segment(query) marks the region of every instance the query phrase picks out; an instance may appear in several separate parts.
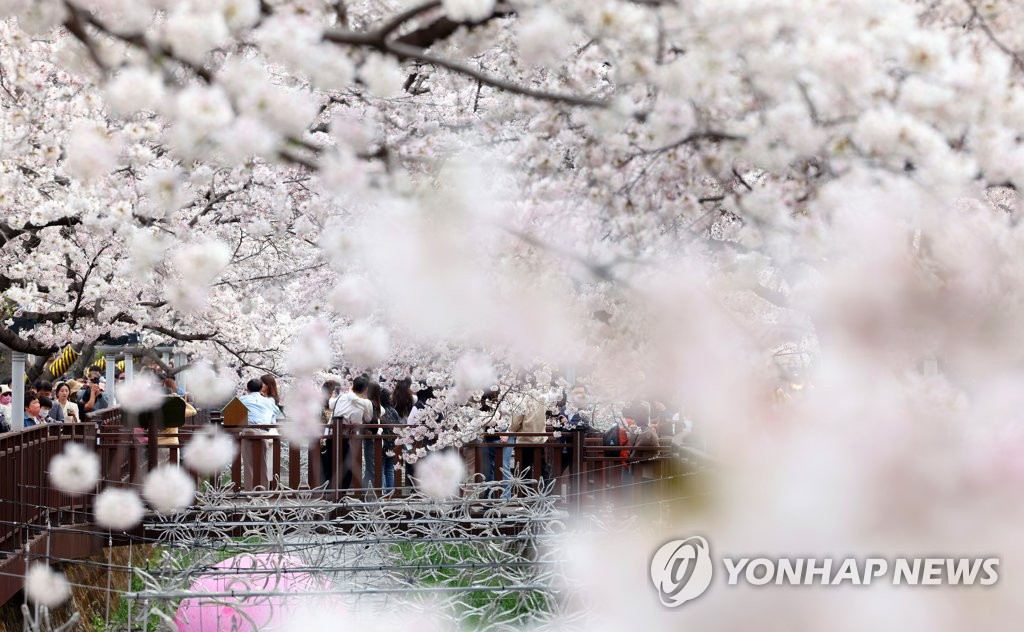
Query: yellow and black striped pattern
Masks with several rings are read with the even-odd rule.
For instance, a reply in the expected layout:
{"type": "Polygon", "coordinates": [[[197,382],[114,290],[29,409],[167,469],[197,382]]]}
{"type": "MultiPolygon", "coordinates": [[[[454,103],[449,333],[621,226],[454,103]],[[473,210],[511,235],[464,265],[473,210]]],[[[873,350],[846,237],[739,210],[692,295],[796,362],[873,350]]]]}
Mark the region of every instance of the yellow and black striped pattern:
{"type": "MultiPolygon", "coordinates": [[[[107,369],[106,368],[106,357],[100,357],[94,364],[98,366],[103,370],[107,369]]],[[[124,371],[124,359],[116,363],[115,367],[117,371],[124,371]]]]}
{"type": "Polygon", "coordinates": [[[64,374],[71,366],[80,355],[69,345],[59,354],[52,360],[49,368],[50,374],[56,378],[64,374]]]}
{"type": "MultiPolygon", "coordinates": [[[[69,345],[52,360],[49,369],[50,374],[56,378],[62,376],[78,358],[80,354],[69,345]]],[[[100,357],[93,363],[103,370],[106,368],[106,357],[100,357]]],[[[124,370],[124,361],[122,360],[116,364],[116,368],[119,372],[124,370]]]]}

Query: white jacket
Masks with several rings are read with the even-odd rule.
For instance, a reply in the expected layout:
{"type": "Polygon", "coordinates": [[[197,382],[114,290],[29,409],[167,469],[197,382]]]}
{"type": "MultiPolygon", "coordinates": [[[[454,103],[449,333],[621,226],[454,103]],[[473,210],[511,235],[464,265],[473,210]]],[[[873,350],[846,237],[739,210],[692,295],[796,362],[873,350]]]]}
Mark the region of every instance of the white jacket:
{"type": "Polygon", "coordinates": [[[345,419],[346,423],[355,424],[367,423],[373,419],[373,407],[371,402],[367,399],[362,398],[350,391],[341,395],[332,403],[333,417],[341,417],[345,419]]]}

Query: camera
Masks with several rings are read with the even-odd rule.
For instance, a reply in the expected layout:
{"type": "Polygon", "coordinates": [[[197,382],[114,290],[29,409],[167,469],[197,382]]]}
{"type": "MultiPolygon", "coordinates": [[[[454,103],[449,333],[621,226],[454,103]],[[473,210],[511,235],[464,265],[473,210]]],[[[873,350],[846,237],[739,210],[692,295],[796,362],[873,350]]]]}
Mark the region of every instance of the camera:
{"type": "Polygon", "coordinates": [[[100,384],[101,380],[101,378],[97,377],[90,379],[90,383],[95,384],[100,384]]]}

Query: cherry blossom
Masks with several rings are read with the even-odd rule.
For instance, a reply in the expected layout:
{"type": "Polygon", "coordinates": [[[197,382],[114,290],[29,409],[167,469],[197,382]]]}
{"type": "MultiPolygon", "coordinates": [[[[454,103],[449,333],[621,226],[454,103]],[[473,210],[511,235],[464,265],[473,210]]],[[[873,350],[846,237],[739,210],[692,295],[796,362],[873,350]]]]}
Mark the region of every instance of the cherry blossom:
{"type": "Polygon", "coordinates": [[[55,608],[65,602],[71,595],[71,586],[63,574],[55,570],[47,564],[39,563],[33,563],[27,570],[25,576],[25,589],[26,597],[34,603],[51,608],[55,608]]]}
{"type": "Polygon", "coordinates": [[[195,433],[183,450],[182,458],[185,465],[190,469],[200,474],[207,475],[214,475],[230,466],[238,452],[238,448],[231,436],[221,431],[216,427],[211,427],[195,433]]]}
{"type": "Polygon", "coordinates": [[[99,481],[100,473],[100,466],[99,459],[95,452],[89,451],[82,445],[78,443],[67,443],[62,452],[52,458],[49,464],[49,476],[54,485],[60,490],[72,493],[83,494],[93,491],[99,481]]]}
{"type": "MultiPolygon", "coordinates": [[[[720,483],[717,523],[739,540],[802,545],[814,534],[837,533],[843,546],[874,550],[873,532],[916,539],[935,550],[952,541],[1007,543],[1018,471],[1011,383],[1023,372],[1015,341],[1023,302],[1019,187],[1024,174],[1021,8],[1013,2],[833,2],[718,0],[687,2],[450,0],[417,4],[347,1],[341,14],[327,3],[234,1],[162,3],[101,3],[13,0],[2,3],[0,96],[0,292],[23,327],[1,324],[2,343],[43,358],[68,344],[87,352],[108,337],[140,332],[146,346],[171,343],[203,365],[188,380],[197,402],[222,404],[247,376],[271,372],[304,393],[312,371],[372,370],[393,381],[414,370],[437,394],[401,445],[428,438],[439,450],[486,432],[462,388],[510,390],[501,417],[543,402],[568,367],[607,405],[594,423],[610,425],[619,401],[654,398],[676,403],[733,467],[720,483]],[[484,348],[492,373],[458,360],[484,348]],[[313,322],[324,323],[323,345],[301,339],[313,322]],[[848,468],[852,447],[865,458],[856,473],[848,468]]],[[[797,613],[769,604],[747,611],[758,620],[797,613]]],[[[708,598],[709,612],[730,612],[708,598]]]]}
{"type": "Polygon", "coordinates": [[[193,501],[195,490],[195,485],[190,475],[180,467],[173,465],[161,465],[147,474],[142,491],[143,498],[158,512],[165,515],[180,511],[188,507],[193,501]]]}
{"type": "Polygon", "coordinates": [[[141,374],[130,382],[119,383],[114,389],[114,393],[119,403],[120,407],[129,412],[137,413],[158,408],[165,401],[165,394],[160,384],[158,384],[155,378],[148,374],[141,374]]]}
{"type": "Polygon", "coordinates": [[[465,466],[458,454],[453,452],[436,452],[417,462],[416,471],[416,483],[418,487],[426,496],[436,499],[450,498],[458,493],[459,487],[465,476],[465,466]]]}
{"type": "Polygon", "coordinates": [[[94,504],[94,514],[97,525],[115,530],[122,531],[130,529],[138,525],[144,516],[145,508],[137,493],[128,489],[108,488],[95,497],[94,504]]]}

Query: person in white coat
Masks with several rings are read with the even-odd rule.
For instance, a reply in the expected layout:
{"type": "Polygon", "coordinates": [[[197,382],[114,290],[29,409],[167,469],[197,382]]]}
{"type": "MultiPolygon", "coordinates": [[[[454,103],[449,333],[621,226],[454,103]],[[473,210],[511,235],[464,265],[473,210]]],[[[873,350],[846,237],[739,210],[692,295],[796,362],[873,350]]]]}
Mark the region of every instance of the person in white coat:
{"type": "MultiPolygon", "coordinates": [[[[361,424],[370,422],[373,417],[373,407],[367,396],[370,379],[361,375],[353,379],[351,389],[334,400],[330,402],[333,416],[342,418],[345,424],[361,424]]],[[[342,470],[341,488],[362,487],[361,472],[357,472],[352,464],[362,455],[362,442],[349,439],[344,439],[342,446],[342,470]]],[[[333,437],[329,437],[326,442],[328,451],[333,454],[333,437]]]]}

